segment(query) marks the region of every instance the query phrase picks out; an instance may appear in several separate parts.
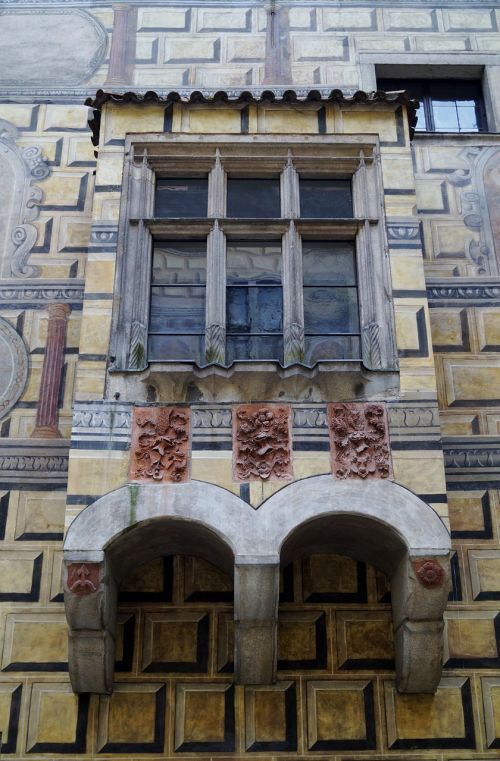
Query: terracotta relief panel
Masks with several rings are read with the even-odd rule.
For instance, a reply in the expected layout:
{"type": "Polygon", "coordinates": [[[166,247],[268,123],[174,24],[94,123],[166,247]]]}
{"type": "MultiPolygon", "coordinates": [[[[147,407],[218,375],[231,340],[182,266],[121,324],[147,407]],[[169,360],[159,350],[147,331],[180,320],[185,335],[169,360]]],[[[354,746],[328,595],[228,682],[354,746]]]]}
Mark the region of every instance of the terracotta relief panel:
{"type": "Polygon", "coordinates": [[[69,591],[78,596],[85,596],[98,591],[100,584],[100,578],[102,563],[72,563],[67,566],[67,586],[69,591]]]}
{"type": "Polygon", "coordinates": [[[443,584],[446,575],[443,567],[435,559],[420,559],[413,561],[412,565],[416,575],[420,583],[427,588],[434,588],[439,587],[443,584]]]}
{"type": "Polygon", "coordinates": [[[130,479],[146,483],[176,483],[185,482],[189,476],[189,433],[190,425],[189,410],[177,407],[154,407],[150,408],[134,408],[131,442],[130,479]]]}
{"type": "Polygon", "coordinates": [[[392,478],[392,466],[390,453],[386,406],[379,403],[357,403],[341,404],[328,404],[328,417],[332,470],[334,477],[339,479],[356,478],[392,478]]]}
{"type": "Polygon", "coordinates": [[[266,480],[288,480],[292,479],[291,434],[291,405],[273,405],[249,404],[236,406],[233,415],[233,476],[236,481],[266,480]]]}

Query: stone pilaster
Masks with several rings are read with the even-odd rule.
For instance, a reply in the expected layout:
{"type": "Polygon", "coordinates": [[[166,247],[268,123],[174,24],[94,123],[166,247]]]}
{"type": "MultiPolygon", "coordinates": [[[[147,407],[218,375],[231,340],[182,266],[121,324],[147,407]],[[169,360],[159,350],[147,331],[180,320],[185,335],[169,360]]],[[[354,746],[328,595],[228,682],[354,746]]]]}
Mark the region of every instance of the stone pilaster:
{"type": "Polygon", "coordinates": [[[107,81],[106,79],[105,86],[120,86],[131,84],[131,76],[135,54],[135,25],[137,13],[135,8],[125,3],[113,3],[114,18],[107,81]]]}

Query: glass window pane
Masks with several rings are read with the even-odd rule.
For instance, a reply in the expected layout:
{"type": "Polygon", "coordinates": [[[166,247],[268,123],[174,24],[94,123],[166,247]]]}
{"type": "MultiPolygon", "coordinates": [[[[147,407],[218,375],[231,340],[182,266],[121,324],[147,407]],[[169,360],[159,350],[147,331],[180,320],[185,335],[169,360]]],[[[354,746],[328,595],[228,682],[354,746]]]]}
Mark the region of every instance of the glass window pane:
{"type": "Polygon", "coordinates": [[[283,355],[283,341],[282,336],[240,336],[228,335],[226,343],[226,363],[230,364],[237,360],[271,360],[282,361],[283,355]]]}
{"type": "Polygon", "coordinates": [[[155,216],[167,218],[198,217],[207,217],[208,182],[206,178],[161,178],[157,180],[155,199],[155,216]]]}
{"type": "Polygon", "coordinates": [[[194,287],[190,286],[168,287],[154,286],[151,290],[150,331],[169,332],[180,332],[184,333],[204,331],[205,323],[205,288],[194,287]]]}
{"type": "Polygon", "coordinates": [[[433,101],[432,105],[435,127],[436,131],[458,131],[459,129],[456,107],[454,103],[438,101],[438,102],[433,101]]]}
{"type": "Polygon", "coordinates": [[[234,218],[281,218],[280,185],[279,179],[246,179],[228,178],[227,183],[227,217],[234,218]]]}
{"type": "Polygon", "coordinates": [[[204,284],[206,280],[206,241],[160,241],[155,244],[153,254],[153,271],[152,282],[170,284],[204,284]]]}
{"type": "Polygon", "coordinates": [[[226,268],[227,284],[233,284],[240,283],[245,284],[249,283],[262,284],[281,283],[281,247],[279,243],[238,241],[228,243],[227,247],[226,268]]]}
{"type": "Polygon", "coordinates": [[[353,216],[351,185],[349,180],[308,179],[301,177],[299,181],[300,195],[300,217],[305,218],[348,218],[353,216]]]}
{"type": "Polygon", "coordinates": [[[416,112],[417,120],[417,124],[415,128],[416,131],[426,131],[428,128],[426,122],[424,105],[421,101],[419,107],[416,112]]]}
{"type": "Polygon", "coordinates": [[[477,117],[475,107],[462,107],[460,103],[458,106],[458,112],[459,126],[461,131],[478,131],[477,117]]]}
{"type": "Polygon", "coordinates": [[[356,285],[355,254],[353,242],[347,241],[332,242],[328,241],[310,241],[302,240],[303,262],[303,279],[304,285],[356,285]]]}
{"type": "Polygon", "coordinates": [[[276,333],[282,331],[282,316],[283,308],[281,287],[227,287],[226,308],[227,312],[226,329],[228,333],[276,333]]]}
{"type": "Polygon", "coordinates": [[[326,360],[357,359],[361,359],[361,353],[360,340],[359,336],[306,336],[304,364],[312,366],[319,361],[326,360]]]}
{"type": "Polygon", "coordinates": [[[205,364],[204,347],[204,336],[200,335],[150,335],[148,341],[148,355],[150,360],[187,361],[195,362],[198,364],[205,364]]]}
{"type": "Polygon", "coordinates": [[[347,333],[359,331],[359,323],[357,293],[357,289],[348,287],[331,287],[309,286],[304,288],[304,321],[306,333],[347,333]]]}

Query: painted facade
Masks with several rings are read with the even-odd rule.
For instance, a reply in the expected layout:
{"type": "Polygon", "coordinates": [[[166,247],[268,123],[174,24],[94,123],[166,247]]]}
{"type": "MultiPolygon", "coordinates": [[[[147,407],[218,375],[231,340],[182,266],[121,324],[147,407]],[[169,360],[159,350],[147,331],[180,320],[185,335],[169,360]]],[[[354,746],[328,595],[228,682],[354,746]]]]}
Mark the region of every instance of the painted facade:
{"type": "MultiPolygon", "coordinates": [[[[0,726],[3,756],[16,759],[173,758],[396,759],[443,761],[497,758],[500,741],[500,542],[498,530],[500,471],[500,218],[498,209],[500,140],[500,12],[496,3],[366,0],[113,2],[105,0],[4,0],[0,8],[0,541],[0,726]],[[129,152],[153,146],[160,152],[195,144],[203,161],[216,135],[221,149],[255,143],[278,154],[282,145],[309,145],[311,162],[329,141],[360,173],[360,146],[379,188],[363,213],[390,279],[373,301],[388,312],[383,350],[363,355],[364,367],[235,369],[156,366],[119,367],[119,348],[132,340],[119,320],[123,266],[132,248],[127,242],[129,176],[141,167],[129,152]],[[112,694],[74,693],[70,681],[62,576],[67,599],[90,600],[102,581],[96,553],[100,544],[71,544],[90,509],[89,537],[107,509],[115,519],[126,502],[128,530],[167,512],[166,503],[194,488],[202,515],[219,510],[215,487],[223,490],[250,533],[271,505],[304,504],[325,488],[362,507],[403,487],[429,506],[454,543],[449,567],[429,554],[414,558],[410,577],[425,600],[450,576],[451,590],[444,618],[443,674],[435,693],[397,691],[395,679],[396,592],[391,599],[381,552],[365,565],[345,537],[303,557],[292,535],[282,545],[277,650],[277,682],[234,684],[234,640],[244,642],[241,613],[234,626],[232,562],[202,531],[155,546],[154,534],[131,533],[129,551],[112,559],[120,573],[112,694]],[[478,134],[413,134],[409,100],[371,96],[380,77],[476,78],[482,82],[489,131],[478,134]],[[170,441],[159,457],[152,440],[160,435],[170,441]],[[256,428],[267,444],[259,448],[250,434],[256,428]],[[67,570],[62,574],[64,537],[67,531],[67,570]],[[397,350],[398,366],[390,361],[391,345],[397,350]]],[[[78,651],[84,679],[92,672],[90,644],[78,651]]],[[[429,621],[440,633],[438,617],[416,611],[403,620],[429,621]]],[[[428,653],[417,651],[411,673],[423,674],[428,653]]],[[[259,619],[272,638],[273,617],[259,619]]],[[[255,555],[266,546],[267,532],[258,538],[255,555]]],[[[73,633],[79,627],[66,605],[73,633]]],[[[344,536],[357,536],[348,523],[344,536]]]]}

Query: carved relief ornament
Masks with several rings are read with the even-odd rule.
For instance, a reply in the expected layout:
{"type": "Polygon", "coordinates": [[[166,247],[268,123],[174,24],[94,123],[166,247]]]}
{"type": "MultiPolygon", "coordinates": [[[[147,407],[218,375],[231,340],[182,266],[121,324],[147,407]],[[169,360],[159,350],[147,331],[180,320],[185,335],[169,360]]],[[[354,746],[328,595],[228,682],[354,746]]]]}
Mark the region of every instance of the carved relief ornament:
{"type": "Polygon", "coordinates": [[[85,596],[98,591],[100,585],[101,563],[72,563],[67,566],[67,586],[70,592],[79,596],[85,596]]]}
{"type": "Polygon", "coordinates": [[[186,409],[174,407],[154,407],[150,408],[134,408],[131,446],[130,479],[148,483],[172,482],[177,483],[187,481],[189,473],[189,415],[186,409]]]}
{"type": "Polygon", "coordinates": [[[422,559],[413,561],[412,566],[419,581],[425,588],[436,588],[442,586],[445,579],[445,572],[442,566],[436,561],[432,559],[422,559]]]}
{"type": "Polygon", "coordinates": [[[292,476],[291,443],[291,409],[289,405],[267,405],[252,404],[238,406],[235,410],[233,420],[233,450],[234,462],[233,473],[235,481],[266,480],[290,480],[292,476]]]}
{"type": "Polygon", "coordinates": [[[356,478],[392,478],[392,467],[390,453],[386,407],[380,403],[365,404],[361,403],[350,403],[348,404],[329,404],[328,409],[332,470],[334,477],[339,479],[356,478]]]}

